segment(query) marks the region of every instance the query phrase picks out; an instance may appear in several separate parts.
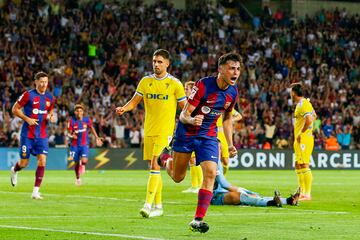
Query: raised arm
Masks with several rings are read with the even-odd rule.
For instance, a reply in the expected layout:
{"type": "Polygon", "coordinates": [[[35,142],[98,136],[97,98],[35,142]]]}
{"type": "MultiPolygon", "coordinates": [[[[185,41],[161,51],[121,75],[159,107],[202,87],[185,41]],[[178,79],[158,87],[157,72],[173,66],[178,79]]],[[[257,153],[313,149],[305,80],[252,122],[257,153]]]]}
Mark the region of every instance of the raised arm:
{"type": "Polygon", "coordinates": [[[130,101],[128,101],[125,105],[121,107],[117,107],[116,109],[116,113],[120,116],[126,112],[129,111],[133,110],[141,101],[143,97],[140,95],[136,93],[135,93],[133,97],[132,97],[130,101]]]}

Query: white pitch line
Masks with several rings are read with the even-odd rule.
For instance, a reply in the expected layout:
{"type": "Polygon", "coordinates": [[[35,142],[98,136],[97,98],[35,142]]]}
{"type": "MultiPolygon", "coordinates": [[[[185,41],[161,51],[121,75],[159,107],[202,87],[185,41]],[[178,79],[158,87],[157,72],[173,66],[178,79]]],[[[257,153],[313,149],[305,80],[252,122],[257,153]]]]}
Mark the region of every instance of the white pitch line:
{"type": "Polygon", "coordinates": [[[42,231],[55,232],[69,233],[78,234],[84,234],[100,236],[109,236],[123,238],[139,239],[152,240],[163,240],[160,238],[153,238],[141,236],[128,235],[122,234],[103,233],[97,232],[86,232],[82,231],[64,230],[59,229],[41,228],[32,227],[16,226],[4,225],[0,225],[0,228],[2,228],[19,229],[28,230],[42,231]]]}
{"type": "MultiPolygon", "coordinates": [[[[135,202],[141,202],[144,200],[131,199],[127,199],[111,197],[103,197],[95,196],[77,195],[69,195],[57,194],[53,194],[49,193],[48,195],[47,193],[43,195],[46,196],[44,197],[49,196],[63,197],[70,198],[84,198],[89,199],[108,200],[118,201],[135,202]]],[[[27,192],[16,192],[4,191],[0,191],[0,194],[14,194],[31,195],[27,192]]],[[[182,202],[170,201],[166,203],[168,204],[181,205],[191,204],[193,203],[187,202],[182,202]]]]}

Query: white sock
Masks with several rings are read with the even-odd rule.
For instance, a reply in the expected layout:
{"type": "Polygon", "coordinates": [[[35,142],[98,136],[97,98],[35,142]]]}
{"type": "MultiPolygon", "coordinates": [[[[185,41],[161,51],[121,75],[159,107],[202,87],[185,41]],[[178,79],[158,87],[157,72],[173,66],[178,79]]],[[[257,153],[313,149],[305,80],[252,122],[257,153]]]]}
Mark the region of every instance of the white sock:
{"type": "Polygon", "coordinates": [[[34,193],[38,193],[39,191],[39,187],[34,187],[33,192],[34,193]]]}
{"type": "Polygon", "coordinates": [[[154,206],[156,207],[154,208],[158,209],[162,209],[162,204],[158,204],[154,206]]]}

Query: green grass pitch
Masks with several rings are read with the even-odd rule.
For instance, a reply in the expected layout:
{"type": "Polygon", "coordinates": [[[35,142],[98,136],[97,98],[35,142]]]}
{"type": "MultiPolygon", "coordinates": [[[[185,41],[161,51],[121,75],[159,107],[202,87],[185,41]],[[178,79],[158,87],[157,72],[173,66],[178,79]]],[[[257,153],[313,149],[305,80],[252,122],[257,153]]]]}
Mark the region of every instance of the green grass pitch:
{"type": "MultiPolygon", "coordinates": [[[[189,232],[188,225],[195,213],[197,195],[180,193],[190,185],[189,174],[183,183],[176,184],[162,171],[164,182],[163,198],[165,215],[159,218],[143,219],[139,214],[139,209],[143,206],[148,175],[147,171],[94,171],[88,171],[82,178],[83,186],[75,187],[73,171],[46,171],[42,187],[43,200],[32,200],[30,196],[34,180],[34,171],[24,171],[19,173],[18,186],[14,187],[10,186],[9,171],[0,171],[0,239],[47,239],[51,240],[58,239],[204,239],[324,239],[359,239],[360,213],[360,171],[329,170],[314,171],[313,198],[312,202],[301,202],[298,207],[268,208],[232,206],[210,206],[206,219],[211,229],[205,234],[189,232]]],[[[228,180],[235,185],[244,187],[266,196],[272,196],[275,188],[279,189],[283,196],[287,196],[296,189],[296,177],[294,171],[229,171],[228,180]]]]}

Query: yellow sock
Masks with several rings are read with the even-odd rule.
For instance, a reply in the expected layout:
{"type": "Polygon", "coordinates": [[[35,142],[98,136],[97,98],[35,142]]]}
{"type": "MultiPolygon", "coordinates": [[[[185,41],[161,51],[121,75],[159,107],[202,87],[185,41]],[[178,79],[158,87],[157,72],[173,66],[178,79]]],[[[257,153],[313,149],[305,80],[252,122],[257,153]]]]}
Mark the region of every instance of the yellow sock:
{"type": "Polygon", "coordinates": [[[305,192],[304,190],[305,195],[310,196],[311,196],[312,178],[313,180],[311,169],[309,168],[303,168],[302,170],[304,178],[305,192]]]}
{"type": "Polygon", "coordinates": [[[197,177],[197,181],[198,183],[197,188],[200,188],[202,186],[203,178],[203,174],[202,169],[200,165],[196,166],[195,167],[197,173],[196,175],[197,177]]]}
{"type": "Polygon", "coordinates": [[[297,178],[298,180],[298,184],[301,190],[301,194],[305,194],[305,184],[304,180],[303,169],[296,169],[297,178]]]}
{"type": "Polygon", "coordinates": [[[229,168],[228,164],[227,166],[223,165],[223,174],[225,177],[228,172],[229,168]]]}
{"type": "Polygon", "coordinates": [[[151,170],[150,173],[147,185],[147,190],[146,199],[145,203],[150,205],[151,206],[154,200],[159,183],[160,177],[160,171],[158,170],[151,170]]]}
{"type": "Polygon", "coordinates": [[[191,186],[192,188],[196,188],[198,187],[198,183],[197,170],[195,165],[191,165],[193,166],[190,166],[190,172],[191,182],[191,186]]]}
{"type": "Polygon", "coordinates": [[[159,207],[163,207],[161,206],[162,204],[162,193],[163,183],[162,178],[160,173],[159,175],[159,180],[156,192],[155,198],[154,200],[155,206],[159,207]]]}

